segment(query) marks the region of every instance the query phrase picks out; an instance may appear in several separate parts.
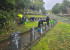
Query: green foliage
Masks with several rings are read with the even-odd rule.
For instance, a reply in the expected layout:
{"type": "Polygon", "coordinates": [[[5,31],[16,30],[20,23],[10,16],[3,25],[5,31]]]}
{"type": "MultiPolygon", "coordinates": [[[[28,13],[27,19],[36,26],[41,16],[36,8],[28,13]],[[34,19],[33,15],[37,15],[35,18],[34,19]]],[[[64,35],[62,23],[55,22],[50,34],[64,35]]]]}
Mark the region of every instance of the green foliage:
{"type": "Polygon", "coordinates": [[[15,1],[13,0],[6,0],[7,2],[14,5],[15,3],[15,1]]]}
{"type": "Polygon", "coordinates": [[[0,0],[0,9],[6,11],[13,10],[14,8],[13,4],[15,3],[12,1],[11,2],[8,0],[0,0]]]}
{"type": "Polygon", "coordinates": [[[25,9],[23,8],[28,9],[30,5],[30,0],[15,0],[15,5],[16,9],[25,9]]]}
{"type": "Polygon", "coordinates": [[[50,10],[46,11],[47,15],[49,13],[52,13],[52,10],[50,10]]]}
{"type": "Polygon", "coordinates": [[[59,10],[63,13],[66,13],[66,6],[62,4],[59,9],[61,9],[59,10]]]}
{"type": "Polygon", "coordinates": [[[46,15],[46,11],[44,7],[41,8],[43,14],[46,15]]]}
{"type": "MultiPolygon", "coordinates": [[[[38,13],[39,9],[41,9],[43,7],[44,10],[44,7],[43,7],[44,4],[43,1],[37,0],[38,1],[32,2],[30,0],[0,0],[0,20],[1,18],[4,18],[6,21],[2,21],[0,22],[0,28],[2,26],[3,23],[4,27],[2,29],[4,29],[4,31],[3,32],[8,31],[8,30],[13,30],[17,26],[17,21],[16,18],[17,18],[17,14],[20,13],[24,12],[23,10],[25,9],[28,10],[28,9],[32,9],[32,10],[34,9],[34,10],[37,10],[37,12],[35,12],[35,13],[38,13]],[[30,8],[30,7],[33,7],[33,8],[30,8]],[[16,21],[14,22],[14,21],[16,21]],[[19,11],[18,11],[19,10],[19,11]]],[[[32,17],[35,16],[35,17],[46,17],[44,15],[31,15],[31,16],[30,15],[24,15],[29,18],[29,17],[32,17]]],[[[2,32],[2,31],[0,30],[2,32]]],[[[26,11],[27,12],[27,11],[26,11]]],[[[31,13],[32,13],[32,12],[31,13]]],[[[34,12],[33,12],[34,13],[34,12]]],[[[41,14],[41,13],[40,14],[41,14]]],[[[20,21],[19,21],[20,22],[20,21]]],[[[9,32],[10,32],[10,31],[9,32]]]]}
{"type": "Polygon", "coordinates": [[[66,7],[70,6],[70,1],[68,0],[63,0],[63,5],[66,7]]]}
{"type": "Polygon", "coordinates": [[[43,7],[44,9],[43,4],[44,6],[44,2],[39,0],[35,0],[37,1],[31,2],[30,9],[39,11],[41,8],[41,11],[43,7]]]}
{"type": "Polygon", "coordinates": [[[52,8],[52,12],[56,14],[61,13],[59,12],[66,13],[67,9],[66,8],[70,6],[70,1],[68,0],[64,0],[62,4],[58,3],[52,8]]]}
{"type": "Polygon", "coordinates": [[[52,13],[53,12],[56,14],[58,14],[60,11],[59,7],[60,9],[60,4],[57,3],[52,9],[52,13]]]}

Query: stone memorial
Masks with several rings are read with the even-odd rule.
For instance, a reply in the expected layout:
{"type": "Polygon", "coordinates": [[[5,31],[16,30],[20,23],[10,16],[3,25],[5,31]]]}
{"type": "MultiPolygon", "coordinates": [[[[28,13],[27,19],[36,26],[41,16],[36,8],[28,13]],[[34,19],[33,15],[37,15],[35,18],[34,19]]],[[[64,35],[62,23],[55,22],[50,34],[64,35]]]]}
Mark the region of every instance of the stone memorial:
{"type": "Polygon", "coordinates": [[[11,49],[14,50],[21,50],[21,41],[20,32],[18,31],[11,34],[11,49]]]}
{"type": "Polygon", "coordinates": [[[40,34],[44,33],[43,32],[42,28],[42,24],[40,24],[40,34]]]}
{"type": "Polygon", "coordinates": [[[31,30],[30,38],[30,42],[33,42],[31,41],[35,40],[35,28],[33,27],[29,30],[31,30]]]}

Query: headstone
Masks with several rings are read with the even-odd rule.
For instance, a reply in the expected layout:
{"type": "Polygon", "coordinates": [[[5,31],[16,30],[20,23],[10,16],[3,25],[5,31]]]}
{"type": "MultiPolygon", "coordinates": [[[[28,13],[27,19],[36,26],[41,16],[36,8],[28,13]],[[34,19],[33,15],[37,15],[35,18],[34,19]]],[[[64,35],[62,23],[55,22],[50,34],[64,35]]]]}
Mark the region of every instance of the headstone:
{"type": "Polygon", "coordinates": [[[28,12],[27,13],[28,15],[28,12]]]}
{"type": "Polygon", "coordinates": [[[11,49],[14,50],[21,50],[21,41],[20,32],[18,31],[11,34],[11,49]]]}
{"type": "Polygon", "coordinates": [[[25,12],[24,13],[25,15],[25,12]]]}
{"type": "Polygon", "coordinates": [[[35,19],[38,20],[38,18],[35,19]]]}
{"type": "Polygon", "coordinates": [[[40,18],[39,19],[40,21],[40,18]]]}
{"type": "Polygon", "coordinates": [[[41,35],[43,32],[42,28],[42,24],[40,24],[40,31],[41,35]]]}
{"type": "Polygon", "coordinates": [[[34,20],[35,22],[35,19],[34,20]]]}
{"type": "Polygon", "coordinates": [[[38,21],[38,18],[37,19],[38,21]]]}
{"type": "Polygon", "coordinates": [[[47,23],[45,23],[45,32],[47,29],[47,23]]]}
{"type": "Polygon", "coordinates": [[[26,18],[26,22],[28,22],[28,18],[26,18]]]}
{"type": "Polygon", "coordinates": [[[45,25],[42,27],[43,31],[45,30],[45,25]]]}
{"type": "Polygon", "coordinates": [[[49,29],[51,28],[51,23],[49,22],[48,30],[49,29]]]}
{"type": "Polygon", "coordinates": [[[31,43],[34,39],[35,41],[35,28],[33,27],[29,30],[31,30],[30,39],[31,43]]]}

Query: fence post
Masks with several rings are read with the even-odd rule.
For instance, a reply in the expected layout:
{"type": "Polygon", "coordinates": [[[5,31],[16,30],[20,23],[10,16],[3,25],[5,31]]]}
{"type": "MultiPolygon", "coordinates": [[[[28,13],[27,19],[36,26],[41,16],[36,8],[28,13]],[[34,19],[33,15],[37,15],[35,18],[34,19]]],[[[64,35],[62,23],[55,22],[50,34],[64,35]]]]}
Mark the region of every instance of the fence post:
{"type": "Polygon", "coordinates": [[[38,18],[35,19],[38,20],[38,18]]]}
{"type": "Polygon", "coordinates": [[[42,28],[42,24],[40,24],[40,34],[44,33],[43,32],[42,28]]]}
{"type": "Polygon", "coordinates": [[[40,18],[39,19],[40,21],[40,18]]]}
{"type": "Polygon", "coordinates": [[[34,20],[35,21],[36,21],[35,17],[34,20]]]}
{"type": "Polygon", "coordinates": [[[45,32],[47,29],[47,23],[45,23],[45,32]]]}
{"type": "Polygon", "coordinates": [[[28,22],[28,18],[26,18],[26,22],[28,22]]]}
{"type": "Polygon", "coordinates": [[[35,41],[35,28],[33,27],[29,30],[31,30],[30,37],[30,41],[31,43],[34,39],[35,41]]]}
{"type": "Polygon", "coordinates": [[[18,31],[11,34],[11,49],[14,50],[21,50],[21,41],[20,32],[18,31]]]}
{"type": "Polygon", "coordinates": [[[48,27],[50,30],[51,26],[51,22],[49,22],[49,25],[48,27]]]}
{"type": "Polygon", "coordinates": [[[54,25],[54,19],[53,21],[53,27],[54,25]]]}

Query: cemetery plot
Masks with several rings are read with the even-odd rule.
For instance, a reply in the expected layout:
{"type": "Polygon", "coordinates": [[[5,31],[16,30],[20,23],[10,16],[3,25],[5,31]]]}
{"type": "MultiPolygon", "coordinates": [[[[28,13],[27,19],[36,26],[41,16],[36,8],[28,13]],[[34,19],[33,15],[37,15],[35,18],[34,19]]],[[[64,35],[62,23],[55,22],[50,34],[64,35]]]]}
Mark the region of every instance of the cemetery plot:
{"type": "MultiPolygon", "coordinates": [[[[21,45],[21,50],[23,50],[24,48],[24,50],[28,47],[34,42],[37,40],[35,39],[37,39],[43,35],[46,34],[44,33],[48,30],[47,26],[48,27],[46,24],[46,23],[42,26],[41,27],[39,32],[38,29],[33,29],[35,28],[31,29],[31,31],[21,36],[22,41],[21,39],[20,41],[18,37],[21,35],[16,34],[16,32],[12,35],[12,39],[10,40],[14,41],[11,43],[13,44],[11,48],[13,48],[13,49],[16,48],[17,49],[18,48],[19,50],[20,47],[19,46],[21,45]],[[13,40],[15,36],[17,37],[15,38],[17,39],[13,40]],[[19,44],[18,41],[20,42],[21,41],[20,45],[17,44],[19,44]],[[45,29],[46,26],[47,29],[45,29]],[[14,44],[14,48],[13,47],[14,44]],[[14,42],[15,42],[16,43],[14,43],[14,42]]],[[[8,47],[9,46],[5,47],[4,46],[5,49],[9,48],[10,50],[10,46],[8,47]]],[[[55,26],[56,22],[56,20],[54,24],[55,26]]],[[[4,47],[0,48],[2,49],[2,48],[4,47]]],[[[34,22],[33,21],[33,23],[34,23],[34,22]]],[[[34,27],[34,24],[33,25],[34,27]]],[[[37,25],[38,25],[38,24],[37,23],[37,25]]],[[[35,24],[35,26],[36,26],[36,25],[35,24]]],[[[51,25],[50,24],[50,26],[51,26],[51,25]]],[[[31,27],[32,27],[32,26],[31,25],[31,27]]],[[[9,44],[10,44],[10,43],[9,42],[9,44]]]]}
{"type": "Polygon", "coordinates": [[[70,41],[69,43],[70,36],[69,38],[70,32],[70,24],[62,22],[58,22],[55,27],[50,30],[50,32],[49,32],[36,44],[30,49],[33,50],[37,50],[35,49],[42,50],[53,50],[51,49],[55,50],[55,48],[59,50],[61,49],[64,50],[62,49],[69,50],[70,49],[70,45],[69,47],[70,41]]]}

